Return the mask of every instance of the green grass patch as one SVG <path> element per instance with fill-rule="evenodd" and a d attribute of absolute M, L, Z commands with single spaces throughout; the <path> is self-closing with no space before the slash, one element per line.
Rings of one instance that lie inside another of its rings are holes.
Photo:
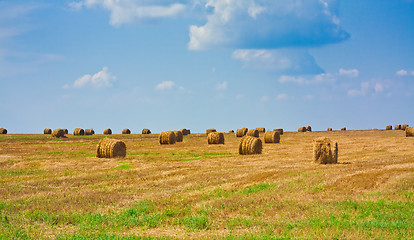
<path fill-rule="evenodd" d="M 62 155 L 63 153 L 63 151 L 51 151 L 53 152 L 49 152 L 46 154 L 53 155 Z"/>
<path fill-rule="evenodd" d="M 119 170 L 127 170 L 133 168 L 129 165 L 127 164 L 123 164 L 119 166 L 114 168 L 114 169 Z"/>
<path fill-rule="evenodd" d="M 266 190 L 274 187 L 275 185 L 267 183 L 264 183 L 260 184 L 254 185 L 242 190 L 241 193 L 246 195 L 259 192 L 261 191 L 265 191 Z"/>

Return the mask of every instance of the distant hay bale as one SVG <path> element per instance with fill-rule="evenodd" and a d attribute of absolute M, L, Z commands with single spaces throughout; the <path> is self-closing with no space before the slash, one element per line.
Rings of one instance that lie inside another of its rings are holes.
<path fill-rule="evenodd" d="M 333 164 L 337 163 L 338 157 L 338 145 L 336 141 L 332 144 L 331 140 L 327 138 L 322 137 L 314 140 L 313 153 L 313 160 L 315 163 L 324 164 Z"/>
<path fill-rule="evenodd" d="M 342 127 L 341 130 L 342 131 L 346 131 L 346 127 Z"/>
<path fill-rule="evenodd" d="M 257 128 L 255 129 L 259 131 L 259 133 L 265 133 L 266 132 L 265 128 Z"/>
<path fill-rule="evenodd" d="M 95 134 L 94 130 L 92 129 L 85 129 L 85 135 L 91 135 Z"/>
<path fill-rule="evenodd" d="M 122 134 L 131 134 L 131 133 L 130 129 L 125 128 L 125 129 L 122 130 Z"/>
<path fill-rule="evenodd" d="M 183 142 L 183 133 L 180 131 L 173 131 L 176 137 L 176 142 Z"/>
<path fill-rule="evenodd" d="M 44 134 L 51 134 L 52 132 L 52 130 L 48 128 L 45 128 L 44 130 Z"/>
<path fill-rule="evenodd" d="M 217 132 L 216 129 L 212 128 L 206 130 L 206 135 L 207 135 L 212 132 Z"/>
<path fill-rule="evenodd" d="M 401 125 L 398 125 L 398 124 L 394 126 L 394 129 L 397 130 L 401 130 Z"/>
<path fill-rule="evenodd" d="M 65 133 L 65 130 L 63 129 L 54 129 L 51 134 L 53 138 L 54 137 L 59 138 L 64 137 Z"/>
<path fill-rule="evenodd" d="M 111 135 L 112 134 L 112 130 L 108 128 L 109 129 L 105 129 L 103 132 L 103 134 L 107 135 Z"/>
<path fill-rule="evenodd" d="M 332 128 L 327 128 L 327 131 L 332 131 Z"/>
<path fill-rule="evenodd" d="M 243 137 L 242 138 L 239 144 L 239 154 L 242 155 L 257 154 L 261 154 L 262 152 L 262 143 L 261 139 L 255 137 L 247 136 L 247 135 Z"/>
<path fill-rule="evenodd" d="M 68 131 L 68 129 L 63 129 L 64 133 L 66 134 L 70 133 Z"/>
<path fill-rule="evenodd" d="M 392 125 L 387 125 L 386 128 L 386 130 L 392 130 Z"/>
<path fill-rule="evenodd" d="M 3 128 L 0 128 L 0 134 L 7 134 L 7 129 Z"/>
<path fill-rule="evenodd" d="M 280 136 L 279 132 L 273 131 L 267 131 L 266 133 L 265 131 L 264 138 L 264 142 L 267 143 L 279 143 L 280 141 Z"/>
<path fill-rule="evenodd" d="M 304 127 L 300 127 L 298 128 L 298 132 L 306 132 L 306 127 L 302 126 Z"/>
<path fill-rule="evenodd" d="M 401 130 L 405 131 L 406 129 L 409 125 L 408 124 L 404 124 L 402 125 L 401 126 Z"/>
<path fill-rule="evenodd" d="M 246 135 L 249 136 L 255 137 L 259 137 L 259 131 L 255 129 L 251 129 L 247 131 Z"/>
<path fill-rule="evenodd" d="M 246 135 L 248 130 L 248 128 L 239 128 L 241 129 L 237 129 L 236 133 L 236 137 L 242 137 Z"/>
<path fill-rule="evenodd" d="M 225 139 L 224 138 L 224 134 L 221 132 L 213 132 L 209 133 L 207 137 L 208 143 L 209 144 L 224 144 Z"/>
<path fill-rule="evenodd" d="M 189 134 L 189 130 L 184 128 L 182 129 L 178 130 L 183 133 L 181 134 L 185 135 L 184 136 Z"/>
<path fill-rule="evenodd" d="M 406 127 L 405 131 L 406 135 L 406 137 L 414 137 L 414 127 Z"/>
<path fill-rule="evenodd" d="M 234 130 L 229 130 L 228 133 L 234 133 Z"/>
<path fill-rule="evenodd" d="M 279 135 L 283 135 L 284 131 L 282 128 L 277 128 L 279 129 L 274 129 L 272 130 L 279 133 Z"/>
<path fill-rule="evenodd" d="M 175 144 L 176 142 L 176 136 L 174 132 L 172 131 L 162 131 L 159 136 L 159 140 L 160 144 L 164 145 L 165 144 Z"/>
<path fill-rule="evenodd" d="M 74 135 L 85 135 L 84 129 L 79 128 L 75 128 L 73 134 Z"/>
<path fill-rule="evenodd" d="M 145 128 L 142 130 L 142 134 L 151 134 L 151 131 L 149 129 Z"/>
<path fill-rule="evenodd" d="M 312 132 L 312 130 L 311 126 L 306 126 L 306 131 L 311 132 Z"/>
<path fill-rule="evenodd" d="M 99 158 L 124 158 L 126 155 L 126 146 L 124 142 L 119 140 L 107 138 L 102 138 L 99 142 L 97 146 L 97 155 L 95 155 Z"/>

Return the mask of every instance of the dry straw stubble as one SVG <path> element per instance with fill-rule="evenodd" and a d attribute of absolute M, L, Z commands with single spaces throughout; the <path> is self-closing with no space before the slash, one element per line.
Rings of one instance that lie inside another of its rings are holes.
<path fill-rule="evenodd" d="M 337 142 L 332 143 L 330 139 L 322 137 L 314 140 L 313 153 L 313 160 L 315 163 L 324 164 L 333 164 L 337 163 L 338 157 L 338 146 Z"/>
<path fill-rule="evenodd" d="M 119 140 L 107 138 L 104 138 L 99 141 L 97 148 L 97 157 L 100 158 L 122 158 L 126 156 L 126 146 L 124 142 Z"/>
<path fill-rule="evenodd" d="M 173 131 L 176 137 L 176 142 L 183 142 L 183 133 L 180 131 Z"/>
<path fill-rule="evenodd" d="M 44 134 L 51 134 L 52 132 L 52 130 L 48 128 L 45 128 L 44 130 Z"/>
<path fill-rule="evenodd" d="M 252 129 L 248 130 L 246 135 L 249 136 L 255 137 L 259 137 L 259 131 L 255 129 Z"/>
<path fill-rule="evenodd" d="M 236 137 L 242 137 L 246 135 L 248 131 L 248 128 L 239 128 L 241 129 L 237 129 L 236 133 Z"/>
<path fill-rule="evenodd" d="M 176 142 L 176 136 L 174 132 L 172 131 L 164 131 L 160 133 L 159 138 L 159 142 L 161 145 L 170 144 L 175 144 Z"/>
<path fill-rule="evenodd" d="M 207 137 L 208 144 L 224 144 L 225 140 L 224 135 L 224 133 L 220 132 L 211 132 L 213 133 L 209 133 Z"/>
<path fill-rule="evenodd" d="M 257 154 L 261 154 L 262 152 L 262 143 L 261 139 L 254 137 L 249 136 L 245 136 L 240 140 L 239 147 L 239 154 L 242 155 Z"/>
<path fill-rule="evenodd" d="M 279 143 L 280 141 L 280 136 L 279 132 L 273 131 L 267 131 L 266 133 L 265 131 L 264 138 L 264 142 L 267 143 Z"/>

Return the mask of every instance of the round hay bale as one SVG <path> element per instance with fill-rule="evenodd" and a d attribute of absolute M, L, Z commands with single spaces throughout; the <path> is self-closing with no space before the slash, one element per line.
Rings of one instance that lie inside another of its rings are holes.
<path fill-rule="evenodd" d="M 401 125 L 398 125 L 398 124 L 394 126 L 394 129 L 397 130 L 401 130 Z"/>
<path fill-rule="evenodd" d="M 392 125 L 387 125 L 386 128 L 386 130 L 392 130 Z"/>
<path fill-rule="evenodd" d="M 0 134 L 7 134 L 7 129 L 3 128 L 0 128 Z"/>
<path fill-rule="evenodd" d="M 311 126 L 306 126 L 306 131 L 311 132 L 312 132 L 312 130 Z"/>
<path fill-rule="evenodd" d="M 246 135 L 249 136 L 255 137 L 259 137 L 259 131 L 255 129 L 251 129 L 247 131 Z"/>
<path fill-rule="evenodd" d="M 273 131 L 267 131 L 266 133 L 265 131 L 264 138 L 264 142 L 267 143 L 279 143 L 280 141 L 280 136 L 279 132 Z"/>
<path fill-rule="evenodd" d="M 52 138 L 53 137 L 59 138 L 64 137 L 65 133 L 64 129 L 54 129 L 51 134 Z"/>
<path fill-rule="evenodd" d="M 257 154 L 261 154 L 262 152 L 262 143 L 261 139 L 255 137 L 247 136 L 243 136 L 239 144 L 239 154 L 242 155 Z"/>
<path fill-rule="evenodd" d="M 346 127 L 342 127 L 341 130 L 342 131 L 346 131 Z"/>
<path fill-rule="evenodd" d="M 131 133 L 130 129 L 126 129 L 128 128 L 122 130 L 122 134 L 131 134 Z"/>
<path fill-rule="evenodd" d="M 207 138 L 208 144 L 224 144 L 225 139 L 224 137 L 224 133 L 220 132 L 212 132 L 208 134 Z"/>
<path fill-rule="evenodd" d="M 327 128 L 327 131 L 332 131 L 332 128 Z"/>
<path fill-rule="evenodd" d="M 44 134 L 51 134 L 52 132 L 52 130 L 48 128 L 45 128 L 44 130 Z"/>
<path fill-rule="evenodd" d="M 298 130 L 298 132 L 306 132 L 306 127 L 299 127 Z"/>
<path fill-rule="evenodd" d="M 406 135 L 406 137 L 414 137 L 414 127 L 406 127 L 405 131 Z"/>
<path fill-rule="evenodd" d="M 259 133 L 265 133 L 266 132 L 265 128 L 257 128 L 255 129 L 259 131 Z"/>
<path fill-rule="evenodd" d="M 322 137 L 314 140 L 313 153 L 313 160 L 315 163 L 324 164 L 332 164 L 337 163 L 338 155 L 338 146 L 337 142 L 336 142 L 332 144 L 331 140 L 327 138 Z"/>
<path fill-rule="evenodd" d="M 236 137 L 242 137 L 246 135 L 248 130 L 248 128 L 240 128 L 242 129 L 237 129 L 236 133 Z"/>
<path fill-rule="evenodd" d="M 126 155 L 126 146 L 124 142 L 119 140 L 107 138 L 102 138 L 99 142 L 97 146 L 97 157 L 100 158 L 124 158 Z"/>
<path fill-rule="evenodd" d="M 183 136 L 188 135 L 187 129 L 184 128 L 179 130 L 181 132 Z"/>
<path fill-rule="evenodd" d="M 183 133 L 180 131 L 173 131 L 176 137 L 176 142 L 183 142 Z"/>
<path fill-rule="evenodd" d="M 401 126 L 401 130 L 405 131 L 406 129 L 409 125 L 408 124 L 404 124 L 402 125 Z"/>
<path fill-rule="evenodd" d="M 73 134 L 74 135 L 85 135 L 85 133 L 83 129 L 79 128 L 75 128 Z"/>
<path fill-rule="evenodd" d="M 64 133 L 66 134 L 70 133 L 68 131 L 68 129 L 63 129 Z"/>
<path fill-rule="evenodd" d="M 164 145 L 165 144 L 175 144 L 176 140 L 176 136 L 174 132 L 172 131 L 162 131 L 159 136 L 159 140 L 160 144 Z"/>
<path fill-rule="evenodd" d="M 94 130 L 92 129 L 85 129 L 85 135 L 91 135 L 95 134 Z"/>
<path fill-rule="evenodd" d="M 103 134 L 107 135 L 111 135 L 112 134 L 112 130 L 109 128 L 108 128 L 104 130 L 103 133 Z"/>
<path fill-rule="evenodd" d="M 283 135 L 283 131 L 284 132 L 282 128 L 277 128 L 279 129 L 273 129 L 273 131 L 275 131 L 279 133 L 279 135 Z"/>
<path fill-rule="evenodd" d="M 212 132 L 217 132 L 216 129 L 212 128 L 206 130 L 206 135 L 207 135 Z"/>
<path fill-rule="evenodd" d="M 149 129 L 145 128 L 142 130 L 142 134 L 151 134 L 151 131 Z"/>
<path fill-rule="evenodd" d="M 228 134 L 229 133 L 234 133 L 234 130 L 229 130 Z"/>

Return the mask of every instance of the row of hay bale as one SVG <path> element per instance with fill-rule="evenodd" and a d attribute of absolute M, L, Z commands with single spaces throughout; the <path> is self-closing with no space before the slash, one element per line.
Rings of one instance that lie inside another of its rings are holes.
<path fill-rule="evenodd" d="M 408 126 L 409 128 L 409 125 L 407 124 L 398 124 L 394 126 L 394 130 L 401 130 L 405 131 Z M 392 125 L 387 125 L 386 128 L 386 130 L 392 130 Z"/>
<path fill-rule="evenodd" d="M 305 126 L 307 127 L 303 126 L 298 128 L 298 132 L 312 132 L 312 130 L 311 126 Z"/>
<path fill-rule="evenodd" d="M 73 135 L 79 136 L 84 135 L 94 135 L 95 133 L 96 132 L 92 129 L 89 129 L 75 128 L 73 132 Z M 111 135 L 112 134 L 112 130 L 109 128 L 108 128 L 103 131 L 103 134 L 107 135 Z M 52 134 L 52 129 L 46 128 L 44 130 L 44 134 Z M 151 134 L 151 131 L 148 129 L 146 128 L 142 130 L 142 134 Z M 122 132 L 122 134 L 131 134 L 131 131 L 128 129 L 123 129 Z M 64 132 L 64 134 L 68 134 L 68 130 L 66 129 L 62 129 Z M 7 134 L 7 129 L 6 132 Z"/>
<path fill-rule="evenodd" d="M 236 133 L 236 137 L 242 137 L 246 135 L 249 136 L 259 137 L 260 132 L 261 133 L 266 133 L 265 128 L 260 128 L 252 129 L 248 130 L 250 129 L 244 127 L 244 128 L 237 129 Z M 283 135 L 283 129 L 281 128 L 277 128 L 279 129 L 273 129 L 273 131 L 275 131 L 279 133 L 281 135 Z M 234 132 L 233 130 L 230 131 Z"/>

